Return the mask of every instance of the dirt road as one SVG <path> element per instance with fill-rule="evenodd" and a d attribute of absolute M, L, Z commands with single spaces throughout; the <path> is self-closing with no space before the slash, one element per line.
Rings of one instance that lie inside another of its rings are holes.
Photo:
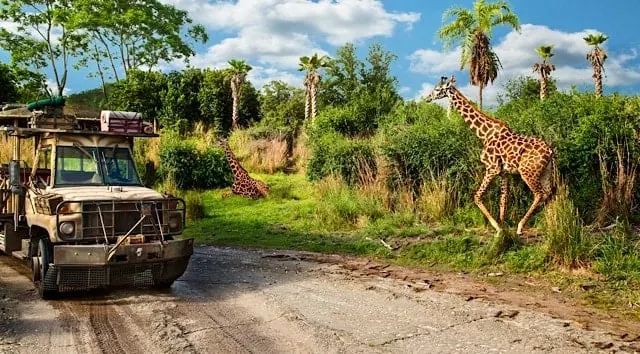
<path fill-rule="evenodd" d="M 242 250 L 227 248 L 202 247 L 197 249 L 186 274 L 168 292 L 121 290 L 108 293 L 77 296 L 56 301 L 40 301 L 29 281 L 26 267 L 5 256 L 0 256 L 0 352 L 15 353 L 225 353 L 248 352 L 376 353 L 381 352 L 464 353 L 495 352 L 521 353 L 540 352 L 569 353 L 605 351 L 640 352 L 636 328 L 554 298 L 529 295 L 525 292 L 476 283 L 465 275 L 437 275 L 337 256 L 323 256 L 304 253 Z"/>

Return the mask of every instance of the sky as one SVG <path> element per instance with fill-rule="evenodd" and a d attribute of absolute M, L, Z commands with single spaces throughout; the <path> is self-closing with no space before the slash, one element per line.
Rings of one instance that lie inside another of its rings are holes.
<path fill-rule="evenodd" d="M 354 43 L 361 58 L 365 57 L 368 46 L 375 41 L 398 56 L 391 70 L 398 79 L 400 93 L 407 99 L 417 99 L 429 93 L 441 76 L 455 75 L 458 87 L 472 99 L 477 99 L 477 88 L 468 84 L 468 71 L 460 69 L 460 49 L 455 47 L 445 53 L 436 33 L 443 23 L 442 13 L 453 5 L 472 8 L 472 0 L 249 0 L 222 1 L 210 0 L 159 0 L 187 11 L 194 22 L 204 25 L 210 37 L 206 44 L 196 46 L 196 56 L 190 60 L 193 66 L 223 68 L 229 59 L 245 59 L 253 68 L 248 77 L 257 88 L 272 80 L 281 80 L 301 88 L 303 74 L 297 70 L 299 57 L 316 53 L 334 55 L 337 48 L 349 42 Z M 552 74 L 560 89 L 566 90 L 574 86 L 581 90 L 593 90 L 592 69 L 585 57 L 589 49 L 582 38 L 590 33 L 602 32 L 609 37 L 603 46 L 609 55 L 605 65 L 604 93 L 619 92 L 629 94 L 640 94 L 640 24 L 636 17 L 640 12 L 640 0 L 511 0 L 509 4 L 520 20 L 522 26 L 520 34 L 507 27 L 495 27 L 492 37 L 492 44 L 503 66 L 495 83 L 484 90 L 484 105 L 494 105 L 507 80 L 523 75 L 534 76 L 530 67 L 539 60 L 534 48 L 543 45 L 554 45 L 555 56 L 550 60 L 557 68 Z M 87 78 L 87 71 L 71 70 L 67 93 L 74 93 L 100 86 L 98 79 Z M 181 61 L 161 65 L 163 71 L 179 70 L 185 66 Z M 0 53 L 0 60 L 8 62 L 7 53 Z"/>

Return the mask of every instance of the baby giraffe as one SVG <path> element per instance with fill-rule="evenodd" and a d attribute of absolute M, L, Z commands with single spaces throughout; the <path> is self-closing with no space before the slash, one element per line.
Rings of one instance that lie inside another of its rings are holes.
<path fill-rule="evenodd" d="M 505 123 L 488 116 L 475 107 L 459 90 L 454 87 L 455 80 L 453 75 L 449 81 L 443 76 L 440 83 L 425 100 L 430 101 L 447 97 L 470 127 L 482 141 L 484 146 L 481 156 L 481 161 L 486 167 L 485 174 L 480 186 L 474 195 L 474 201 L 493 227 L 500 233 L 501 227 L 491 215 L 482 202 L 482 197 L 495 177 L 500 176 L 501 182 L 500 215 L 500 224 L 505 220 L 508 195 L 508 174 L 519 174 L 532 192 L 534 196 L 533 203 L 517 226 L 517 234 L 520 235 L 526 223 L 539 205 L 550 197 L 554 191 L 553 181 L 554 155 L 552 148 L 539 138 L 519 135 L 511 131 Z"/>
<path fill-rule="evenodd" d="M 247 171 L 240 165 L 230 148 L 227 140 L 223 138 L 219 138 L 218 143 L 224 150 L 226 158 L 233 172 L 234 181 L 231 190 L 232 194 L 240 195 L 250 199 L 255 199 L 268 196 L 269 188 L 267 184 L 261 181 L 251 178 Z"/>

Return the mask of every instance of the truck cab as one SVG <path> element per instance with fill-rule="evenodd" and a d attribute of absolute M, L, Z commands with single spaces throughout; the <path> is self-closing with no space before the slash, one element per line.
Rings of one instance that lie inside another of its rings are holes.
<path fill-rule="evenodd" d="M 80 291 L 113 286 L 135 286 L 169 287 L 185 271 L 193 251 L 193 239 L 183 239 L 179 237 L 185 226 L 185 204 L 183 200 L 159 193 L 143 185 L 133 159 L 133 145 L 136 139 L 158 137 L 154 124 L 145 121 L 135 112 L 102 111 L 99 118 L 80 118 L 66 114 L 58 107 L 45 106 L 29 110 L 22 108 L 0 111 L 0 130 L 12 147 L 12 158 L 0 162 L 0 251 L 27 260 L 31 266 L 32 277 L 42 298 L 54 297 L 68 291 Z"/>

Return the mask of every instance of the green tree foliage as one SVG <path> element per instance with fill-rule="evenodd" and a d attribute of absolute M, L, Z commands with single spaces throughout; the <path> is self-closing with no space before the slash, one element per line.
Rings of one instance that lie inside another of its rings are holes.
<path fill-rule="evenodd" d="M 397 57 L 377 44 L 371 45 L 365 62 L 359 60 L 356 55 L 356 48 L 350 43 L 337 50 L 336 56 L 331 67 L 327 69 L 325 84 L 322 87 L 323 104 L 334 108 L 321 112 L 317 123 L 319 131 L 335 131 L 348 136 L 365 136 L 374 134 L 380 119 L 387 115 L 401 99 L 397 91 L 397 79 L 390 73 L 390 66 Z"/>
<path fill-rule="evenodd" d="M 45 80 L 43 75 L 21 68 L 0 63 L 0 86 L 2 89 L 0 92 L 0 103 L 5 102 L 17 102 L 26 103 L 34 101 L 47 95 L 45 88 Z"/>
<path fill-rule="evenodd" d="M 147 72 L 136 70 L 131 70 L 126 79 L 114 84 L 109 99 L 109 107 L 114 110 L 134 111 L 142 113 L 145 119 L 151 119 L 160 117 L 163 109 L 163 98 L 167 90 L 167 80 L 164 74 L 152 71 Z"/>
<path fill-rule="evenodd" d="M 0 103 L 7 102 L 16 102 L 18 98 L 18 88 L 17 79 L 14 72 L 9 66 L 4 64 L 0 64 L 0 86 L 2 89 L 0 92 Z"/>
<path fill-rule="evenodd" d="M 300 128 L 304 121 L 304 91 L 296 88 L 282 81 L 271 81 L 263 87 L 263 93 L 260 97 L 260 106 L 262 118 L 261 125 L 275 129 L 291 129 L 296 130 Z"/>
<path fill-rule="evenodd" d="M 162 112 L 160 116 L 160 122 L 163 127 L 171 128 L 183 134 L 196 122 L 202 121 L 202 114 L 198 97 L 204 78 L 203 72 L 199 69 L 187 69 L 180 72 L 172 72 L 167 75 L 167 89 L 166 93 L 163 97 Z"/>
<path fill-rule="evenodd" d="M 540 81 L 528 76 L 520 76 L 508 81 L 504 86 L 504 91 L 498 94 L 498 104 L 501 105 L 511 101 L 518 100 L 530 101 L 539 98 L 540 86 Z M 547 82 L 547 94 L 550 95 L 558 91 L 554 78 L 549 78 Z"/>
<path fill-rule="evenodd" d="M 160 63 L 180 59 L 186 60 L 195 54 L 192 45 L 197 42 L 203 43 L 209 40 L 205 30 L 201 25 L 192 25 L 192 20 L 188 17 L 187 12 L 156 0 L 135 0 L 131 1 L 115 0 L 81 0 L 73 2 L 74 11 L 70 23 L 73 27 L 85 31 L 92 44 L 83 59 L 93 61 L 97 64 L 97 73 L 102 77 L 119 81 L 121 72 L 127 75 L 130 70 L 145 68 L 153 69 Z"/>
<path fill-rule="evenodd" d="M 447 9 L 443 15 L 443 21 L 452 18 L 450 23 L 443 25 L 438 32 L 439 37 L 444 43 L 446 49 L 459 42 L 462 48 L 461 63 L 461 69 L 469 66 L 470 80 L 473 85 L 478 86 L 479 92 L 479 105 L 482 109 L 482 92 L 489 82 L 493 83 L 497 76 L 500 65 L 499 59 L 493 50 L 490 43 L 493 27 L 501 25 L 506 25 L 520 31 L 520 26 L 518 18 L 511 10 L 506 1 L 500 0 L 489 4 L 484 0 L 475 0 L 472 10 L 456 6 Z"/>
<path fill-rule="evenodd" d="M 10 53 L 13 63 L 23 68 L 32 68 L 36 70 L 47 68 L 52 70 L 57 88 L 56 95 L 62 95 L 67 83 L 67 76 L 70 63 L 72 58 L 87 50 L 87 38 L 85 32 L 69 24 L 76 10 L 74 1 L 64 0 L 38 0 L 34 1 L 16 0 L 1 0 L 0 5 L 0 20 L 13 22 L 17 24 L 16 31 L 11 32 L 4 28 L 0 28 L 0 47 Z"/>

